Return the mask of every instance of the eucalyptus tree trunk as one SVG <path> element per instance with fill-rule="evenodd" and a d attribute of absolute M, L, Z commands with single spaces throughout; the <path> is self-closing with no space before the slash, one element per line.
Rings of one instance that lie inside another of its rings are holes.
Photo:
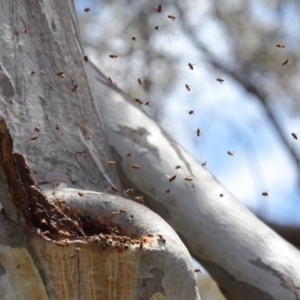
<path fill-rule="evenodd" d="M 71 0 L 26 0 L 7 1 L 0 0 L 0 193 L 1 197 L 0 226 L 0 299 L 15 300 L 56 299 L 200 299 L 197 288 L 196 277 L 189 253 L 172 228 L 157 215 L 144 206 L 125 198 L 103 130 L 99 111 L 93 96 L 85 69 L 87 62 L 82 51 L 74 8 Z"/>
<path fill-rule="evenodd" d="M 298 250 L 282 238 L 254 215 L 228 192 L 214 177 L 210 172 L 203 167 L 181 147 L 143 111 L 135 101 L 122 92 L 116 85 L 109 84 L 107 77 L 94 66 L 90 66 L 89 72 L 98 106 L 103 114 L 104 128 L 118 167 L 118 172 L 124 186 L 133 188 L 138 193 L 143 195 L 147 205 L 154 211 L 160 215 L 172 226 L 181 237 L 192 254 L 209 272 L 216 281 L 227 299 L 241 300 L 300 299 L 300 254 Z M 139 173 L 131 171 L 130 167 L 133 162 L 140 166 Z M 171 183 L 165 174 L 176 177 Z M 127 159 L 125 152 L 131 152 L 131 160 Z"/>

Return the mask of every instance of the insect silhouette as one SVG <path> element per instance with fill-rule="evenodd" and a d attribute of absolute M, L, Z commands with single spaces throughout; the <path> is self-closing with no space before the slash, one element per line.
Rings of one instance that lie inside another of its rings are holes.
<path fill-rule="evenodd" d="M 166 175 L 169 179 L 169 183 L 173 182 L 176 178 L 176 175 L 170 175 L 172 176 Z"/>
<path fill-rule="evenodd" d="M 65 72 L 58 72 L 57 75 L 58 76 L 64 79 L 66 78 L 66 77 L 64 73 Z"/>
<path fill-rule="evenodd" d="M 78 85 L 77 84 L 73 86 L 72 91 L 72 92 L 76 92 Z"/>
<path fill-rule="evenodd" d="M 160 4 L 157 8 L 157 12 L 159 13 L 162 12 L 162 6 Z"/>
<path fill-rule="evenodd" d="M 194 70 L 194 66 L 195 64 L 188 63 L 189 68 L 190 70 Z"/>
<path fill-rule="evenodd" d="M 34 131 L 38 133 L 40 132 L 40 129 L 37 127 L 36 128 L 35 126 Z"/>
<path fill-rule="evenodd" d="M 159 31 L 159 26 L 155 26 L 155 28 L 154 29 L 158 31 Z"/>
<path fill-rule="evenodd" d="M 144 105 L 150 106 L 150 102 L 148 101 L 144 103 L 146 104 Z"/>
<path fill-rule="evenodd" d="M 229 156 L 233 156 L 234 154 L 234 152 L 232 151 L 227 151 L 227 153 Z"/>
<path fill-rule="evenodd" d="M 89 61 L 89 58 L 86 54 L 84 57 L 84 61 L 87 62 Z"/>
<path fill-rule="evenodd" d="M 191 110 L 187 113 L 190 115 L 194 115 L 194 110 Z"/>
<path fill-rule="evenodd" d="M 111 186 L 110 189 L 115 192 L 118 192 L 117 188 L 115 186 Z"/>
<path fill-rule="evenodd" d="M 285 45 L 283 44 L 277 44 L 276 47 L 281 48 L 285 48 Z"/>
<path fill-rule="evenodd" d="M 172 20 L 173 21 L 175 21 L 176 17 L 173 15 L 168 15 L 168 18 Z"/>
<path fill-rule="evenodd" d="M 36 135 L 35 137 L 32 137 L 31 140 L 34 141 L 32 140 L 37 140 L 37 139 Z"/>
<path fill-rule="evenodd" d="M 125 213 L 128 212 L 124 209 L 120 209 L 120 213 Z"/>
<path fill-rule="evenodd" d="M 129 152 L 127 152 L 126 155 L 127 157 L 131 158 L 131 155 L 133 155 Z"/>
<path fill-rule="evenodd" d="M 84 193 L 82 192 L 78 192 L 78 195 L 81 197 L 85 196 L 84 195 Z"/>
<path fill-rule="evenodd" d="M 132 39 L 131 40 L 135 42 L 136 41 L 136 37 L 134 36 L 130 38 Z"/>
<path fill-rule="evenodd" d="M 185 84 L 186 89 L 189 91 L 191 90 L 191 86 L 187 84 Z"/>
<path fill-rule="evenodd" d="M 28 28 L 24 28 L 23 33 L 27 34 L 29 32 Z"/>
<path fill-rule="evenodd" d="M 282 62 L 282 66 L 284 66 L 288 64 L 289 63 L 289 59 L 287 59 Z"/>
<path fill-rule="evenodd" d="M 165 190 L 165 193 L 170 194 L 170 189 L 166 189 L 168 190 Z"/>
<path fill-rule="evenodd" d="M 142 79 L 140 78 L 138 78 L 138 82 L 141 86 L 142 84 Z"/>
<path fill-rule="evenodd" d="M 220 78 L 215 79 L 222 84 L 224 81 L 224 79 L 219 77 Z"/>
<path fill-rule="evenodd" d="M 224 194 L 222 193 L 218 196 L 220 197 L 224 197 Z"/>
<path fill-rule="evenodd" d="M 202 130 L 201 129 L 197 129 L 196 134 L 198 137 L 202 135 Z"/>
<path fill-rule="evenodd" d="M 203 168 L 204 167 L 207 165 L 207 161 L 203 161 L 201 164 Z"/>
<path fill-rule="evenodd" d="M 108 77 L 108 80 L 111 85 L 113 82 L 112 78 L 110 77 Z"/>
<path fill-rule="evenodd" d="M 139 104 L 143 104 L 143 101 L 137 98 L 134 100 Z"/>
<path fill-rule="evenodd" d="M 267 191 L 263 191 L 262 194 L 262 196 L 267 197 L 268 197 L 268 192 Z"/>
<path fill-rule="evenodd" d="M 185 181 L 192 182 L 194 180 L 190 177 L 186 177 L 185 180 Z"/>
<path fill-rule="evenodd" d="M 87 13 L 90 11 L 90 8 L 87 7 L 83 10 Z"/>
<path fill-rule="evenodd" d="M 181 169 L 183 168 L 179 165 L 177 165 L 176 164 L 175 169 Z"/>
<path fill-rule="evenodd" d="M 133 188 L 128 188 L 130 189 L 126 189 L 125 192 L 125 193 L 130 194 L 128 193 L 133 193 Z"/>
<path fill-rule="evenodd" d="M 201 273 L 200 269 L 194 269 L 194 272 L 199 273 Z"/>
<path fill-rule="evenodd" d="M 296 133 L 291 133 L 292 137 L 296 140 L 298 139 L 298 137 Z"/>
<path fill-rule="evenodd" d="M 118 58 L 118 55 L 114 54 L 110 54 L 109 57 L 115 60 Z"/>
<path fill-rule="evenodd" d="M 32 69 L 30 74 L 33 75 L 37 72 L 33 69 Z"/>
<path fill-rule="evenodd" d="M 117 212 L 111 212 L 112 217 L 113 216 L 116 216 L 120 214 Z"/>

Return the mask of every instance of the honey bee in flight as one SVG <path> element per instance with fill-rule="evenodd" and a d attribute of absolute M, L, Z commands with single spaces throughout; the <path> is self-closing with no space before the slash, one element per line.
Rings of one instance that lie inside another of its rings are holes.
<path fill-rule="evenodd" d="M 89 61 L 89 58 L 86 54 L 84 57 L 84 61 L 87 62 Z"/>
<path fill-rule="evenodd" d="M 157 8 L 157 12 L 159 13 L 162 12 L 162 6 L 160 4 Z"/>
<path fill-rule="evenodd" d="M 176 175 L 171 175 L 173 176 L 166 175 L 169 179 L 169 183 L 173 182 L 176 178 Z"/>
<path fill-rule="evenodd" d="M 145 103 L 146 106 L 150 106 L 150 102 L 148 101 L 146 102 Z"/>
<path fill-rule="evenodd" d="M 131 40 L 135 42 L 136 41 L 136 37 L 134 36 L 130 38 L 132 39 Z"/>
<path fill-rule="evenodd" d="M 168 18 L 172 20 L 173 21 L 175 21 L 176 17 L 173 15 L 168 15 Z"/>
<path fill-rule="evenodd" d="M 165 190 L 165 193 L 170 194 L 170 189 L 166 189 L 168 190 Z"/>
<path fill-rule="evenodd" d="M 276 47 L 281 48 L 285 48 L 285 45 L 283 44 L 277 44 Z"/>
<path fill-rule="evenodd" d="M 176 164 L 175 169 L 181 169 L 183 168 L 179 165 L 177 165 Z"/>
<path fill-rule="evenodd" d="M 137 98 L 134 100 L 139 104 L 143 104 L 143 101 Z"/>
<path fill-rule="evenodd" d="M 227 153 L 229 156 L 233 156 L 234 154 L 234 152 L 232 151 L 227 151 Z"/>
<path fill-rule="evenodd" d="M 136 195 L 135 200 L 139 201 L 143 201 L 143 199 L 144 201 L 143 196 L 137 196 Z"/>
<path fill-rule="evenodd" d="M 32 137 L 31 140 L 34 141 L 32 140 L 37 140 L 37 139 L 36 135 L 35 137 Z"/>
<path fill-rule="evenodd" d="M 291 133 L 292 137 L 296 140 L 298 139 L 298 137 L 296 133 Z"/>
<path fill-rule="evenodd" d="M 118 58 L 118 55 L 114 54 L 110 54 L 109 57 L 115 60 Z"/>
<path fill-rule="evenodd" d="M 194 269 L 194 272 L 199 273 L 201 273 L 200 269 Z"/>
<path fill-rule="evenodd" d="M 113 81 L 111 77 L 108 77 L 108 81 L 111 85 L 113 82 Z"/>
<path fill-rule="evenodd" d="M 66 77 L 64 73 L 65 72 L 58 72 L 57 75 L 58 76 L 64 79 L 66 78 Z"/>
<path fill-rule="evenodd" d="M 138 82 L 141 86 L 142 84 L 142 79 L 140 78 L 138 78 Z"/>
<path fill-rule="evenodd" d="M 282 66 L 284 66 L 288 64 L 289 63 L 289 59 L 287 59 L 282 62 Z"/>
<path fill-rule="evenodd" d="M 72 87 L 72 92 L 76 92 L 78 85 L 77 84 Z"/>
<path fill-rule="evenodd" d="M 78 192 L 78 195 L 81 197 L 85 196 L 84 195 L 84 193 L 82 192 Z"/>
<path fill-rule="evenodd" d="M 130 189 L 126 189 L 125 192 L 125 193 L 130 194 L 128 193 L 133 193 L 133 188 L 128 188 Z"/>
<path fill-rule="evenodd" d="M 194 66 L 195 64 L 188 63 L 189 68 L 190 70 L 194 70 Z"/>
<path fill-rule="evenodd" d="M 117 162 L 110 160 L 112 161 L 108 161 L 108 163 L 110 166 L 114 166 L 116 163 Z"/>
<path fill-rule="evenodd" d="M 191 86 L 187 84 L 185 84 L 186 89 L 189 91 L 191 90 Z"/>
<path fill-rule="evenodd" d="M 196 134 L 198 137 L 202 135 L 202 130 L 201 129 L 197 129 Z"/>
<path fill-rule="evenodd" d="M 90 11 L 90 8 L 87 7 L 83 10 L 87 13 Z"/>
<path fill-rule="evenodd" d="M 158 31 L 159 31 L 159 26 L 155 26 L 155 28 L 154 29 Z"/>
<path fill-rule="evenodd" d="M 135 164 L 131 166 L 133 167 L 132 168 L 136 170 L 140 169 L 140 166 L 136 164 Z"/>
<path fill-rule="evenodd" d="M 81 155 L 85 153 L 87 151 L 84 149 L 80 149 L 76 151 L 78 152 L 77 153 Z"/>
<path fill-rule="evenodd" d="M 204 161 L 201 163 L 202 167 L 204 167 L 208 164 L 206 163 L 208 162 Z"/>
<path fill-rule="evenodd" d="M 40 129 L 37 127 L 36 128 L 35 126 L 34 131 L 38 133 L 40 132 Z"/>
<path fill-rule="evenodd" d="M 190 115 L 194 115 L 194 110 L 191 110 L 187 113 Z"/>
<path fill-rule="evenodd" d="M 115 186 L 111 186 L 110 189 L 115 192 L 118 192 L 117 188 Z"/>
<path fill-rule="evenodd" d="M 127 152 L 126 155 L 127 157 L 131 158 L 131 155 L 133 155 L 129 152 Z"/>
<path fill-rule="evenodd" d="M 224 79 L 219 77 L 220 78 L 215 79 L 222 84 L 224 81 Z"/>
<path fill-rule="evenodd" d="M 267 191 L 263 191 L 262 194 L 262 196 L 267 197 L 268 197 L 268 192 Z"/>
<path fill-rule="evenodd" d="M 192 182 L 194 180 L 190 177 L 186 177 L 185 180 L 185 181 Z"/>

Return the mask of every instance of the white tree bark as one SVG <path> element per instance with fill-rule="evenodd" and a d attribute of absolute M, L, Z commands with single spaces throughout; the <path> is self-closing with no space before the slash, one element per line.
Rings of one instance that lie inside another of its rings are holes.
<path fill-rule="evenodd" d="M 102 117 L 106 134 L 118 165 L 122 183 L 127 187 L 133 187 L 145 196 L 145 200 L 148 206 L 163 217 L 177 232 L 182 238 L 192 254 L 210 273 L 216 281 L 227 299 L 246 300 L 258 299 L 262 300 L 277 299 L 300 299 L 300 253 L 296 248 L 284 240 L 256 217 L 219 184 L 216 179 L 180 146 L 135 104 L 134 100 L 127 96 L 114 85 L 109 85 L 106 77 L 93 66 L 89 69 L 93 88 Z M 169 183 L 166 174 L 177 176 L 173 183 Z M 133 163 L 140 165 L 140 170 L 136 172 L 130 168 Z M 126 157 L 125 152 L 132 152 L 131 160 Z M 194 181 L 186 182 L 185 177 L 191 177 Z M 175 165 L 180 165 L 183 169 L 175 170 Z M 171 190 L 170 194 L 166 193 L 167 188 Z"/>
<path fill-rule="evenodd" d="M 200 299 L 191 259 L 187 250 L 171 227 L 147 208 L 117 195 L 124 195 L 115 168 L 107 164 L 112 157 L 104 136 L 100 117 L 91 90 L 85 69 L 85 64 L 79 38 L 76 18 L 72 1 L 51 0 L 20 0 L 12 1 L 0 0 L 0 199 L 2 207 L 0 214 L 0 300 L 31 299 L 133 299 Z"/>

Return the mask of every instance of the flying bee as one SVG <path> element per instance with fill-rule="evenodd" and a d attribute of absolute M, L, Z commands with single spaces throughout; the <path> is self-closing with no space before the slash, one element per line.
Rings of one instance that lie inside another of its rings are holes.
<path fill-rule="evenodd" d="M 176 164 L 175 169 L 181 169 L 183 168 L 179 165 L 177 165 Z"/>
<path fill-rule="evenodd" d="M 143 199 L 144 201 L 143 196 L 137 196 L 136 195 L 135 200 L 139 201 L 143 201 Z"/>
<path fill-rule="evenodd" d="M 65 72 L 58 72 L 57 75 L 58 76 L 64 79 L 66 78 L 66 77 L 64 73 Z"/>
<path fill-rule="evenodd" d="M 118 192 L 117 188 L 115 186 L 111 186 L 110 189 L 115 192 Z"/>
<path fill-rule="evenodd" d="M 136 164 L 135 164 L 131 166 L 133 167 L 132 168 L 136 170 L 140 169 L 140 166 Z"/>
<path fill-rule="evenodd" d="M 277 44 L 276 47 L 281 48 L 285 48 L 285 45 L 283 44 Z"/>
<path fill-rule="evenodd" d="M 125 192 L 125 193 L 130 194 L 128 193 L 133 193 L 133 188 L 128 188 L 130 189 L 126 189 Z"/>
<path fill-rule="evenodd" d="M 189 91 L 191 90 L 191 86 L 187 84 L 185 84 L 186 89 Z"/>
<path fill-rule="evenodd" d="M 175 21 L 176 17 L 173 15 L 168 15 L 168 18 L 172 20 L 173 21 Z"/>
<path fill-rule="evenodd" d="M 117 57 L 118 59 L 118 55 L 114 54 L 110 54 L 109 57 L 115 60 L 116 60 Z"/>
<path fill-rule="evenodd" d="M 222 193 L 220 193 L 219 197 L 224 197 L 224 194 Z"/>
<path fill-rule="evenodd" d="M 298 138 L 298 137 L 296 133 L 291 133 L 292 137 L 297 140 Z"/>
<path fill-rule="evenodd" d="M 135 42 L 136 41 L 136 37 L 134 36 L 130 38 L 132 39 L 131 40 Z"/>
<path fill-rule="evenodd" d="M 227 153 L 229 156 L 233 156 L 234 155 L 234 151 L 227 151 Z"/>
<path fill-rule="evenodd" d="M 192 182 L 194 180 L 190 177 L 186 177 L 185 180 L 185 181 Z"/>
<path fill-rule="evenodd" d="M 282 62 L 282 66 L 284 66 L 288 64 L 289 63 L 289 59 L 287 59 Z"/>
<path fill-rule="evenodd" d="M 202 167 L 204 167 L 208 164 L 206 163 L 208 162 L 204 161 L 201 163 Z"/>
<path fill-rule="evenodd" d="M 120 213 L 125 213 L 128 212 L 124 209 L 120 209 Z"/>
<path fill-rule="evenodd" d="M 159 26 L 155 26 L 155 28 L 154 29 L 158 31 L 159 31 Z"/>
<path fill-rule="evenodd" d="M 224 81 L 224 79 L 219 77 L 216 79 L 216 80 L 222 84 Z"/>
<path fill-rule="evenodd" d="M 81 155 L 87 152 L 86 151 L 85 149 L 80 149 L 76 151 L 78 152 L 77 153 Z"/>
<path fill-rule="evenodd" d="M 138 82 L 141 86 L 142 84 L 142 79 L 140 78 L 138 78 Z"/>
<path fill-rule="evenodd" d="M 111 212 L 112 217 L 113 216 L 116 216 L 120 214 L 117 212 Z"/>
<path fill-rule="evenodd" d="M 37 140 L 37 137 L 35 136 L 31 138 L 32 142 L 34 140 Z"/>
<path fill-rule="evenodd" d="M 84 195 L 84 193 L 82 192 L 78 192 L 78 195 L 81 197 L 85 196 Z"/>
<path fill-rule="evenodd" d="M 131 158 L 131 155 L 133 155 L 129 152 L 127 152 L 126 155 L 127 157 Z"/>
<path fill-rule="evenodd" d="M 111 160 L 112 161 L 108 161 L 108 164 L 111 166 L 113 166 L 117 163 L 115 161 Z"/>
<path fill-rule="evenodd" d="M 23 33 L 27 34 L 29 32 L 28 28 L 24 28 Z"/>
<path fill-rule="evenodd" d="M 59 131 L 59 127 L 56 123 L 56 127 L 55 130 Z"/>
<path fill-rule="evenodd" d="M 87 62 L 89 61 L 89 58 L 86 54 L 84 57 L 84 61 Z"/>
<path fill-rule="evenodd" d="M 195 64 L 188 63 L 189 69 L 192 70 L 194 69 L 194 66 Z"/>
<path fill-rule="evenodd" d="M 32 69 L 30 74 L 33 75 L 37 72 L 33 69 Z"/>
<path fill-rule="evenodd" d="M 187 113 L 190 115 L 194 115 L 194 110 L 191 110 Z"/>
<path fill-rule="evenodd" d="M 144 105 L 150 106 L 150 102 L 148 101 L 144 103 L 146 104 Z"/>
<path fill-rule="evenodd" d="M 40 128 L 36 127 L 34 129 L 35 132 L 39 133 L 40 132 Z"/>
<path fill-rule="evenodd" d="M 139 104 L 143 104 L 143 101 L 137 98 L 134 100 Z"/>
<path fill-rule="evenodd" d="M 86 7 L 84 10 L 84 12 L 88 13 L 90 10 L 90 8 Z"/>
<path fill-rule="evenodd" d="M 170 189 L 166 189 L 168 190 L 165 190 L 165 193 L 170 194 Z"/>
<path fill-rule="evenodd" d="M 173 176 L 166 175 L 169 179 L 169 183 L 173 182 L 176 178 L 176 175 L 171 175 Z"/>
<path fill-rule="evenodd" d="M 268 192 L 267 191 L 263 191 L 262 194 L 262 196 L 267 197 L 268 197 Z"/>
<path fill-rule="evenodd" d="M 194 269 L 194 272 L 199 273 L 201 273 L 200 269 Z"/>
<path fill-rule="evenodd" d="M 108 81 L 111 85 L 113 82 L 113 81 L 111 77 L 108 77 Z"/>
<path fill-rule="evenodd" d="M 201 129 L 197 129 L 196 134 L 198 137 L 202 135 L 202 130 Z"/>
<path fill-rule="evenodd" d="M 160 4 L 157 8 L 157 12 L 159 13 L 162 12 L 162 6 Z"/>
<path fill-rule="evenodd" d="M 73 86 L 72 91 L 72 92 L 76 92 L 78 85 L 77 84 Z"/>
<path fill-rule="evenodd" d="M 156 235 L 160 238 L 158 239 L 164 243 L 166 243 L 166 239 L 163 237 L 164 236 L 160 234 Z"/>

